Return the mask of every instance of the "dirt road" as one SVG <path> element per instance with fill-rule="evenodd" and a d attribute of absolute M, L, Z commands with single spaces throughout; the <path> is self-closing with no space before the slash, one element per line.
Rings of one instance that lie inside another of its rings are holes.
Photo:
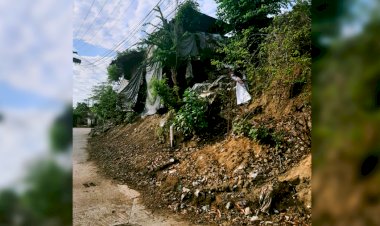
<path fill-rule="evenodd" d="M 186 226 L 191 224 L 169 217 L 154 215 L 145 209 L 143 205 L 139 202 L 139 194 L 137 191 L 130 189 L 125 185 L 118 184 L 100 175 L 97 168 L 93 162 L 87 160 L 88 156 L 86 150 L 87 139 L 90 129 L 84 128 L 74 128 L 73 133 L 73 225 L 109 226 L 113 225 L 126 226 L 172 226 L 182 225 Z"/>

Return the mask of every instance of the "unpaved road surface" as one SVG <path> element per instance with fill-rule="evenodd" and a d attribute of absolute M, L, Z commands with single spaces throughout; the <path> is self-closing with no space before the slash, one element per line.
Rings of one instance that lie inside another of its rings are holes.
<path fill-rule="evenodd" d="M 88 133 L 90 132 L 90 128 L 74 128 L 73 133 L 73 225 L 107 226 L 116 225 L 123 226 L 176 226 L 180 225 L 188 226 L 192 224 L 160 215 L 154 215 L 146 209 L 139 201 L 139 193 L 129 188 L 125 185 L 121 185 L 116 183 L 111 180 L 105 178 L 99 174 L 94 162 L 88 161 L 88 157 L 86 149 Z"/>

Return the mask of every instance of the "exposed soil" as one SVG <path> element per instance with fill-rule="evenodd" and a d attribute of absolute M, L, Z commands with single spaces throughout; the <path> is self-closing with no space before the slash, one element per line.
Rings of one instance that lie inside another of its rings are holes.
<path fill-rule="evenodd" d="M 159 215 L 150 213 L 140 202 L 139 192 L 131 189 L 126 185 L 119 184 L 98 174 L 96 165 L 92 162 L 87 160 L 87 154 L 86 150 L 87 136 L 91 129 L 84 128 L 74 128 L 73 135 L 74 150 L 73 155 L 73 225 L 92 225 L 97 226 L 112 225 L 139 226 L 144 225 L 167 226 L 175 226 L 180 225 L 189 226 L 193 224 L 173 218 L 173 214 L 167 215 Z"/>
<path fill-rule="evenodd" d="M 175 148 L 170 148 L 168 140 L 161 141 L 156 135 L 160 122 L 167 116 L 153 115 L 132 124 L 116 126 L 99 135 L 94 136 L 90 141 L 90 156 L 103 170 L 104 174 L 139 191 L 145 205 L 153 211 L 178 213 L 193 223 L 223 225 L 311 225 L 311 106 L 303 103 L 303 93 L 282 103 L 284 97 L 266 95 L 246 107 L 237 108 L 233 114 L 234 118 L 245 118 L 249 123 L 266 127 L 269 131 L 282 133 L 281 143 L 276 145 L 270 140 L 258 142 L 243 136 L 234 136 L 228 127 L 216 136 L 195 137 L 191 140 L 179 142 Z"/>

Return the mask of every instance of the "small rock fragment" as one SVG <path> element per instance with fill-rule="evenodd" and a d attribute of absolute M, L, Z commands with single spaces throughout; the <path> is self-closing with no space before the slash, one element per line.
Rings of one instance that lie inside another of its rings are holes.
<path fill-rule="evenodd" d="M 247 207 L 244 209 L 244 213 L 246 216 L 251 214 L 251 211 L 249 207 Z"/>
<path fill-rule="evenodd" d="M 197 188 L 196 191 L 194 193 L 195 196 L 198 197 L 200 192 L 199 188 L 198 190 Z"/>
<path fill-rule="evenodd" d="M 254 222 L 259 220 L 259 217 L 257 216 L 252 216 L 250 219 L 251 222 Z"/>
<path fill-rule="evenodd" d="M 202 210 L 206 212 L 209 211 L 209 205 L 204 205 L 206 206 L 202 206 Z"/>

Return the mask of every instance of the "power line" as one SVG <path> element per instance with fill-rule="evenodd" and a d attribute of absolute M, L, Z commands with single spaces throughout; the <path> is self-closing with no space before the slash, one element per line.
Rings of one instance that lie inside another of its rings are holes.
<path fill-rule="evenodd" d="M 127 41 L 131 40 L 131 39 L 136 32 L 137 32 L 139 27 L 151 14 L 154 10 L 154 8 L 158 6 L 162 1 L 163 0 L 159 0 L 159 1 L 148 13 L 133 29 L 132 32 L 134 34 L 124 39 L 117 44 L 113 49 L 106 52 L 104 56 L 99 59 L 92 62 L 92 63 L 96 63 L 100 61 L 111 54 L 113 52 L 116 50 L 123 44 Z"/>
<path fill-rule="evenodd" d="M 102 57 L 90 63 L 93 65 L 101 64 L 111 53 L 118 49 L 119 49 L 120 46 L 127 41 L 131 41 L 133 37 L 133 35 L 131 35 L 117 44 L 113 49 L 108 51 L 105 55 L 102 55 Z M 133 30 L 134 34 L 138 31 L 139 25 L 144 22 L 153 11 L 160 3 L 162 1 L 159 1 L 153 9 L 147 14 L 143 20 L 142 20 L 137 24 L 136 25 Z M 176 11 L 177 7 L 176 7 L 165 17 L 168 18 Z M 131 48 L 139 42 L 137 42 L 127 48 L 124 50 L 127 50 Z M 170 5 L 168 4 L 163 11 L 170 8 L 169 7 Z M 159 28 L 157 27 L 151 32 L 153 32 Z M 88 67 L 91 64 L 87 64 Z M 184 1 L 180 3 L 181 5 Z M 159 24 L 161 22 L 160 20 Z"/>
<path fill-rule="evenodd" d="M 96 29 L 96 32 L 89 41 L 85 41 L 88 43 L 91 43 L 106 24 L 109 21 L 110 17 L 109 15 L 106 20 L 104 22 L 100 27 L 101 28 Z M 118 16 L 116 20 L 114 20 L 114 21 L 110 27 L 113 27 L 116 23 L 116 22 L 120 20 L 123 14 L 121 11 Z M 125 12 L 126 12 L 130 9 L 132 5 L 135 0 L 131 0 L 129 4 L 124 11 Z M 113 10 L 110 14 L 112 16 L 118 7 L 117 6 L 120 5 L 121 1 L 122 0 L 118 0 L 120 1 L 118 2 L 116 8 L 115 6 Z M 88 46 L 84 48 L 83 51 L 87 50 L 90 47 Z M 83 44 L 81 44 L 81 45 L 77 47 L 80 48 L 85 45 Z"/>
<path fill-rule="evenodd" d="M 85 17 L 82 21 L 81 26 L 80 24 L 79 30 L 78 28 L 74 35 L 74 37 L 75 37 L 82 27 L 88 16 L 94 4 L 95 0 L 93 0 L 90 7 L 87 12 Z"/>
<path fill-rule="evenodd" d="M 100 14 L 104 8 L 104 7 L 109 0 L 105 0 L 102 6 L 101 7 L 101 8 L 98 13 L 94 18 L 92 22 L 84 33 L 82 34 L 80 38 L 77 39 L 83 39 L 83 38 L 87 33 L 89 30 L 94 24 L 96 20 L 96 19 Z"/>

